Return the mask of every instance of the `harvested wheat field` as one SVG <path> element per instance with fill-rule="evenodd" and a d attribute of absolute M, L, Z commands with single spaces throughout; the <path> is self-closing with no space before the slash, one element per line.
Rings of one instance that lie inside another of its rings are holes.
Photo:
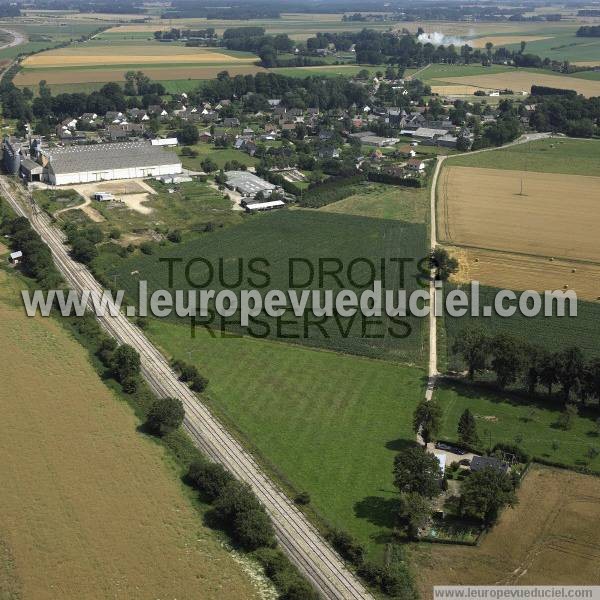
<path fill-rule="evenodd" d="M 460 246 L 466 246 L 549 257 L 600 262 L 600 248 L 597 237 L 600 226 L 600 177 L 451 166 L 444 168 L 438 186 L 438 234 L 440 241 Z"/>
<path fill-rule="evenodd" d="M 48 84 L 58 84 L 123 81 L 126 72 L 132 68 L 122 68 L 66 69 L 50 68 L 46 70 L 41 69 L 20 71 L 13 81 L 16 86 L 38 86 L 40 79 L 45 79 Z M 261 67 L 248 64 L 238 64 L 232 63 L 231 65 L 207 66 L 171 67 L 147 67 L 143 69 L 144 74 L 156 81 L 181 80 L 191 80 L 214 79 L 218 73 L 226 70 L 231 76 L 253 74 L 266 70 Z"/>
<path fill-rule="evenodd" d="M 412 557 L 416 561 L 415 571 L 424 600 L 432 598 L 432 585 L 537 585 L 600 585 L 600 530 L 597 526 L 600 515 L 600 478 L 535 465 L 526 476 L 518 493 L 519 503 L 515 508 L 505 510 L 496 526 L 477 547 L 425 544 L 416 547 Z"/>
<path fill-rule="evenodd" d="M 529 92 L 532 85 L 536 85 L 575 90 L 586 97 L 600 96 L 600 81 L 555 75 L 538 73 L 515 69 L 500 73 L 443 78 L 448 84 L 463 85 L 469 85 L 486 89 L 511 89 L 515 92 L 522 91 Z"/>
<path fill-rule="evenodd" d="M 136 432 L 137 420 L 128 407 L 117 399 L 101 381 L 86 358 L 84 350 L 53 319 L 27 318 L 18 302 L 17 279 L 0 270 L 0 410 L 2 414 L 0 437 L 0 597 L 13 599 L 64 600 L 177 598 L 232 599 L 259 598 L 258 587 L 222 546 L 213 531 L 208 531 L 160 446 Z"/>
<path fill-rule="evenodd" d="M 216 63 L 222 64 L 251 63 L 258 59 L 252 56 L 242 57 L 228 55 L 217 50 L 204 48 L 190 48 L 178 46 L 151 45 L 141 45 L 123 46 L 119 45 L 82 48 L 83 47 L 66 48 L 44 52 L 26 58 L 23 62 L 23 68 L 43 68 L 124 64 L 149 64 Z"/>
<path fill-rule="evenodd" d="M 471 281 L 478 281 L 483 285 L 504 289 L 509 289 L 521 291 L 533 289 L 539 291 L 565 289 L 575 290 L 579 299 L 597 301 L 600 297 L 600 265 L 572 262 L 556 259 L 512 254 L 503 252 L 465 248 L 447 247 L 451 254 L 459 260 L 459 272 L 452 278 L 454 283 L 467 283 Z"/>
<path fill-rule="evenodd" d="M 446 95 L 467 95 L 472 96 L 479 88 L 474 86 L 466 85 L 432 85 L 431 87 L 433 94 Z"/>
<path fill-rule="evenodd" d="M 532 42 L 547 39 L 552 36 L 510 35 L 493 35 L 469 40 L 470 45 L 475 48 L 485 48 L 487 42 L 491 42 L 495 47 L 513 44 L 520 44 L 521 41 Z"/>

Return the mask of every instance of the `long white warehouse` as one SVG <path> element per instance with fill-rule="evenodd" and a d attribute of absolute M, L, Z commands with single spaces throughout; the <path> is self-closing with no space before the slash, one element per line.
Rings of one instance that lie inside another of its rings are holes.
<path fill-rule="evenodd" d="M 114 143 L 48 148 L 41 149 L 41 161 L 46 170 L 48 183 L 55 185 L 75 184 L 118 179 L 153 177 L 178 174 L 182 173 L 182 164 L 177 155 L 173 152 L 147 142 L 135 142 Z"/>

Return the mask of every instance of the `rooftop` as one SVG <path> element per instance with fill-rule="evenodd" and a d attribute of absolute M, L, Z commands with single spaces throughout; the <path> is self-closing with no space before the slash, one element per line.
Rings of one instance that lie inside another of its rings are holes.
<path fill-rule="evenodd" d="M 179 164 L 180 160 L 175 153 L 167 151 L 160 147 L 144 141 L 131 142 L 95 144 L 65 147 L 47 148 L 42 151 L 44 155 L 48 157 L 51 168 L 55 174 L 137 167 L 150 167 L 164 165 Z"/>

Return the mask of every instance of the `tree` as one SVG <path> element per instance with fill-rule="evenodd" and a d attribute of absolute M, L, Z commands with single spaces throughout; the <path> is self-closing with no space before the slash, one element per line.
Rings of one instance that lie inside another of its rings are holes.
<path fill-rule="evenodd" d="M 463 482 L 460 503 L 461 511 L 464 515 L 482 520 L 486 525 L 492 525 L 497 520 L 500 509 L 506 506 L 514 506 L 517 502 L 512 479 L 509 475 L 501 471 L 488 467 L 482 470 L 473 473 Z"/>
<path fill-rule="evenodd" d="M 517 339 L 506 334 L 500 334 L 491 339 L 491 351 L 493 358 L 491 362 L 491 366 L 497 377 L 498 385 L 503 388 L 515 382 L 524 368 L 524 357 L 521 344 Z"/>
<path fill-rule="evenodd" d="M 423 439 L 426 444 L 434 440 L 437 436 L 439 431 L 442 415 L 442 411 L 440 405 L 434 400 L 427 401 L 423 399 L 416 408 L 413 417 L 413 429 L 416 433 L 420 433 Z"/>
<path fill-rule="evenodd" d="M 218 165 L 209 157 L 208 157 L 203 160 L 202 159 L 201 166 L 202 168 L 205 173 L 210 173 L 215 171 L 218 169 Z"/>
<path fill-rule="evenodd" d="M 554 384 L 558 382 L 558 369 L 557 356 L 552 353 L 546 352 L 539 359 L 539 382 L 546 387 L 548 391 L 548 395 L 552 395 L 552 388 Z"/>
<path fill-rule="evenodd" d="M 458 435 L 461 442 L 470 446 L 477 446 L 480 440 L 478 435 L 476 421 L 468 407 L 462 414 L 458 423 Z"/>
<path fill-rule="evenodd" d="M 178 133 L 178 139 L 181 144 L 188 145 L 192 145 L 196 144 L 199 140 L 199 134 L 198 129 L 195 124 L 189 123 L 184 123 Z"/>
<path fill-rule="evenodd" d="M 147 416 L 146 426 L 153 434 L 161 436 L 166 434 L 178 428 L 182 423 L 185 416 L 185 411 L 181 401 L 174 398 L 166 398 L 162 399 L 158 399 L 153 403 Z"/>
<path fill-rule="evenodd" d="M 271 522 L 264 509 L 260 508 L 242 512 L 236 514 L 233 520 L 233 534 L 239 543 L 246 549 L 251 551 L 263 547 L 274 547 L 276 542 Z"/>
<path fill-rule="evenodd" d="M 471 145 L 471 140 L 465 135 L 460 134 L 457 138 L 456 147 L 458 151 L 464 152 L 468 151 Z"/>
<path fill-rule="evenodd" d="M 281 596 L 282 600 L 318 600 L 322 597 L 311 587 L 309 583 L 301 579 L 299 579 L 291 583 L 287 588 L 286 592 Z"/>
<path fill-rule="evenodd" d="M 220 465 L 216 463 L 212 463 L 197 461 L 193 461 L 190 466 L 187 475 L 187 480 L 193 487 L 201 492 L 209 501 L 213 501 L 219 496 L 223 489 L 229 482 L 234 480 L 233 476 Z"/>
<path fill-rule="evenodd" d="M 460 355 L 468 366 L 468 376 L 470 380 L 473 380 L 476 373 L 486 368 L 489 355 L 489 341 L 484 331 L 478 327 L 470 326 L 462 330 L 452 346 L 453 353 Z"/>
<path fill-rule="evenodd" d="M 564 400 L 568 402 L 572 393 L 579 393 L 584 375 L 584 359 L 581 350 L 577 347 L 572 347 L 566 349 L 558 354 L 557 359 L 557 378 L 562 387 Z"/>
<path fill-rule="evenodd" d="M 94 244 L 90 241 L 82 237 L 73 241 L 72 246 L 71 254 L 74 259 L 84 264 L 89 264 L 98 256 L 98 252 Z"/>
<path fill-rule="evenodd" d="M 401 501 L 399 513 L 400 518 L 404 525 L 408 536 L 415 541 L 418 537 L 418 533 L 427 523 L 431 515 L 432 509 L 430 500 L 418 493 L 410 492 L 401 495 Z"/>
<path fill-rule="evenodd" d="M 557 424 L 561 429 L 566 430 L 570 430 L 578 414 L 578 408 L 573 404 L 567 404 L 564 410 L 561 414 L 558 419 Z"/>
<path fill-rule="evenodd" d="M 422 447 L 414 445 L 407 448 L 398 453 L 394 461 L 394 483 L 401 493 L 416 493 L 427 498 L 433 498 L 440 493 L 439 481 L 442 476 L 439 462 L 436 456 L 428 452 Z"/>
<path fill-rule="evenodd" d="M 120 383 L 129 378 L 138 377 L 140 372 L 140 356 L 134 348 L 126 344 L 119 347 L 113 352 L 111 368 L 113 373 Z"/>
<path fill-rule="evenodd" d="M 431 257 L 431 264 L 435 271 L 435 276 L 437 280 L 446 281 L 454 273 L 458 270 L 459 264 L 457 259 L 449 255 L 446 249 L 438 245 L 432 252 Z"/>

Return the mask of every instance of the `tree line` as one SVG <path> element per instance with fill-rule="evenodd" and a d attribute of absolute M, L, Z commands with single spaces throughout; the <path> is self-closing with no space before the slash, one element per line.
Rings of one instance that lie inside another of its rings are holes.
<path fill-rule="evenodd" d="M 586 98 L 573 92 L 569 94 L 560 93 L 551 95 L 539 94 L 539 90 L 532 89 L 532 98 L 535 102 L 535 110 L 531 115 L 529 121 L 531 127 L 538 131 L 551 131 L 563 133 L 575 137 L 591 137 L 599 132 L 597 124 L 600 119 L 600 97 Z"/>
<path fill-rule="evenodd" d="M 479 327 L 467 327 L 458 334 L 452 345 L 452 352 L 461 358 L 467 367 L 467 377 L 471 381 L 488 370 L 495 374 L 497 386 L 502 389 L 512 386 L 520 387 L 532 395 L 542 386 L 550 397 L 557 385 L 560 389 L 560 394 L 565 407 L 577 403 L 585 403 L 599 411 L 600 403 L 600 358 L 586 359 L 580 348 L 573 346 L 556 352 L 505 333 L 489 334 Z"/>
<path fill-rule="evenodd" d="M 36 280 L 42 289 L 48 290 L 60 287 L 63 281 L 61 276 L 55 266 L 49 249 L 43 242 L 41 238 L 31 226 L 29 220 L 24 217 L 11 218 L 9 212 L 0 203 L 0 230 L 4 235 L 8 235 L 10 246 L 13 251 L 21 251 L 23 256 L 20 262 L 20 268 L 25 275 Z"/>

